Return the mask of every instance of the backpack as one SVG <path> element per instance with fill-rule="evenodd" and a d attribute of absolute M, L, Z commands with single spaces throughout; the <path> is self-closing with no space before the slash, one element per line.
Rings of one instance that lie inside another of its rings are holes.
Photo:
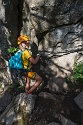
<path fill-rule="evenodd" d="M 20 69 L 23 69 L 22 58 L 22 53 L 23 51 L 22 50 L 18 50 L 9 60 L 9 66 L 10 70 L 12 68 Z"/>

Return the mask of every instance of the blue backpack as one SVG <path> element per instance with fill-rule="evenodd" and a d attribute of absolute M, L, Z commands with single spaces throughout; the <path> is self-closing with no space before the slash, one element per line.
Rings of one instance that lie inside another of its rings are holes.
<path fill-rule="evenodd" d="M 18 50 L 9 60 L 9 66 L 10 70 L 12 68 L 20 69 L 23 69 L 22 58 L 22 53 L 23 51 L 22 50 Z"/>

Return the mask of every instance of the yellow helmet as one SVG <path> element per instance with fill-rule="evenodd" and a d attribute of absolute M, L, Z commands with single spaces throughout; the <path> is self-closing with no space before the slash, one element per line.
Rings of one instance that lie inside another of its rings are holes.
<path fill-rule="evenodd" d="M 24 35 L 20 35 L 17 40 L 17 44 L 19 44 L 24 41 L 30 41 L 30 38 L 28 36 Z"/>

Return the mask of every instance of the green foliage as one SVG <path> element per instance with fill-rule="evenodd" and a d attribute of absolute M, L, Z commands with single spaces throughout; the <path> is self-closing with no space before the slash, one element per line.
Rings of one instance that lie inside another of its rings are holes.
<path fill-rule="evenodd" d="M 14 96 L 19 94 L 20 93 L 24 93 L 25 91 L 25 86 L 21 86 L 20 84 L 11 84 L 10 86 L 9 84 L 8 91 L 9 92 Z"/>
<path fill-rule="evenodd" d="M 8 52 L 11 54 L 13 54 L 17 52 L 18 50 L 18 48 L 14 47 L 12 47 L 8 49 Z"/>
<path fill-rule="evenodd" d="M 74 60 L 73 71 L 72 69 L 70 77 L 66 77 L 65 80 L 68 85 L 69 90 L 78 91 L 79 91 L 83 90 L 83 60 L 82 62 L 78 62 L 77 56 Z"/>
<path fill-rule="evenodd" d="M 78 62 L 80 63 L 76 63 L 74 66 L 73 70 L 73 74 L 72 78 L 77 81 L 83 83 L 83 62 Z"/>

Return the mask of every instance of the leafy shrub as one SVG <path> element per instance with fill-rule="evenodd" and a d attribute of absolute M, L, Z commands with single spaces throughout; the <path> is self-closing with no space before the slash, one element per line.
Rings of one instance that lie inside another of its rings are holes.
<path fill-rule="evenodd" d="M 77 55 L 74 60 L 73 70 L 71 70 L 71 72 L 70 77 L 67 77 L 65 78 L 66 82 L 68 85 L 69 90 L 74 90 L 76 93 L 76 91 L 80 91 L 83 90 L 83 60 L 82 62 L 78 62 L 78 60 Z"/>
<path fill-rule="evenodd" d="M 14 47 L 12 47 L 8 49 L 8 52 L 12 55 L 18 51 L 18 48 Z"/>
<path fill-rule="evenodd" d="M 73 74 L 72 78 L 80 83 L 83 83 L 83 62 L 78 62 L 80 63 L 76 63 L 73 69 Z"/>

